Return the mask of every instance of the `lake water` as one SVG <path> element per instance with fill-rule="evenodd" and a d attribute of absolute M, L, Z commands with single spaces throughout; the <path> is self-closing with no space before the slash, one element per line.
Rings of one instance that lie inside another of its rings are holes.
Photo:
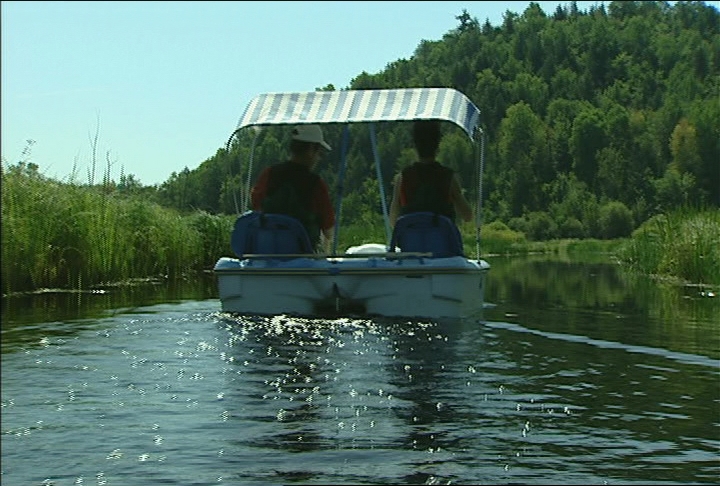
<path fill-rule="evenodd" d="M 349 318 L 323 320 L 277 317 L 232 318 L 221 313 L 213 278 L 187 284 L 118 289 L 92 294 L 51 294 L 2 301 L 2 485 L 43 485 L 450 484 L 711 484 L 720 482 L 720 298 L 707 296 L 719 288 L 663 286 L 647 279 L 629 277 L 609 262 L 536 258 L 492 259 L 486 294 L 487 308 L 478 317 L 458 322 Z"/>

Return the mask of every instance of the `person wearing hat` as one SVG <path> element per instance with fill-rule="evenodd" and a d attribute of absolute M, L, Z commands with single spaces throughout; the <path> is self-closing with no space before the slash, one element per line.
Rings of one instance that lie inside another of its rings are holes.
<path fill-rule="evenodd" d="M 413 127 L 413 139 L 418 157 L 418 161 L 402 170 L 394 182 L 394 191 L 389 214 L 390 223 L 394 226 L 399 216 L 413 212 L 426 211 L 444 215 L 455 221 L 457 215 L 466 222 L 472 220 L 473 214 L 471 206 L 463 194 L 457 174 L 453 170 L 438 163 L 436 157 L 441 139 L 441 129 L 439 120 L 415 120 Z"/>
<path fill-rule="evenodd" d="M 332 229 L 335 223 L 335 216 L 330 199 L 327 183 L 312 170 L 325 152 L 332 149 L 325 141 L 320 126 L 313 124 L 301 124 L 293 127 L 289 146 L 290 160 L 265 168 L 260 174 L 251 192 L 252 206 L 254 210 L 288 215 L 300 220 L 306 229 L 313 247 L 330 254 L 332 238 Z"/>

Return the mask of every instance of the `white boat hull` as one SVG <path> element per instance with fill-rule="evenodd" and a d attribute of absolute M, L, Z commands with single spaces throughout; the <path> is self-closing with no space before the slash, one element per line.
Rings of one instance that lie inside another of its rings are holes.
<path fill-rule="evenodd" d="M 383 204 L 383 217 L 388 233 L 387 245 L 370 243 L 349 249 L 344 255 L 330 257 L 313 255 L 314 245 L 301 222 L 284 211 L 249 210 L 246 203 L 233 228 L 230 245 L 236 258 L 221 257 L 215 265 L 222 311 L 243 314 L 291 314 L 316 315 L 323 313 L 440 318 L 461 318 L 478 314 L 483 308 L 485 278 L 490 265 L 479 257 L 479 238 L 483 212 L 482 181 L 485 139 L 480 123 L 480 111 L 468 97 L 453 88 L 399 88 L 389 89 L 325 91 L 260 94 L 251 100 L 226 145 L 229 153 L 233 144 L 244 140 L 239 134 L 245 129 L 269 126 L 286 126 L 300 124 L 345 124 L 339 157 L 338 199 L 335 213 L 339 217 L 343 193 L 343 176 L 347 163 L 349 124 L 369 124 L 370 141 L 377 175 L 377 184 Z M 391 224 L 381 175 L 383 170 L 378 154 L 374 123 L 407 122 L 421 120 L 448 122 L 463 130 L 478 150 L 474 149 L 477 187 L 477 204 L 474 210 L 478 256 L 476 261 L 465 257 L 463 239 L 453 217 L 433 206 L 399 215 Z M 332 239 L 334 251 L 337 247 L 339 226 L 335 225 Z M 249 163 L 252 167 L 255 142 L 254 137 Z M 248 181 L 245 194 L 252 192 Z"/>
<path fill-rule="evenodd" d="M 464 318 L 482 311 L 486 273 L 491 266 L 483 260 L 471 260 L 464 257 L 433 258 L 392 256 L 352 255 L 353 256 L 320 258 L 301 257 L 283 260 L 275 258 L 220 258 L 213 269 L 218 279 L 219 296 L 223 312 L 253 315 L 294 314 L 299 315 L 338 314 L 441 318 Z"/>

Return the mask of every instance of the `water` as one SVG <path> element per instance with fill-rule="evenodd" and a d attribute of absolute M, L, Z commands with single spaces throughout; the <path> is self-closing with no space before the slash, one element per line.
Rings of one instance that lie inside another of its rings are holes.
<path fill-rule="evenodd" d="M 182 286 L 113 290 L 105 294 L 49 295 L 2 301 L 2 485 L 417 484 L 712 484 L 720 481 L 720 299 L 702 296 L 709 289 L 668 287 L 626 276 L 610 263 L 493 258 L 486 298 L 490 304 L 480 317 L 459 322 L 351 318 L 320 320 L 279 317 L 237 319 L 220 313 L 212 279 Z"/>

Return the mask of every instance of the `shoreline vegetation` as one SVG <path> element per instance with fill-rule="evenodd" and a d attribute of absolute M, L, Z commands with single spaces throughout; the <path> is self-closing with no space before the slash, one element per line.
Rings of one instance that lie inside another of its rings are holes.
<path fill-rule="evenodd" d="M 237 215 L 214 215 L 200 210 L 186 215 L 133 195 L 128 195 L 109 181 L 93 186 L 56 181 L 40 175 L 36 169 L 21 164 L 2 168 L 2 295 L 53 290 L 62 291 L 83 291 L 156 279 L 190 278 L 200 272 L 210 272 L 220 256 L 233 256 L 229 238 Z M 486 259 L 489 255 L 566 254 L 607 254 L 628 270 L 670 280 L 683 285 L 720 285 L 720 212 L 716 209 L 683 208 L 667 214 L 658 215 L 643 223 L 626 239 L 599 240 L 595 239 L 533 241 L 498 220 L 484 225 L 480 235 L 481 256 Z M 350 246 L 386 240 L 381 214 L 362 218 L 339 234 L 338 253 Z M 477 253 L 476 231 L 473 223 L 463 223 L 460 227 L 467 255 L 474 257 Z"/>
<path fill-rule="evenodd" d="M 508 12 L 499 25 L 479 21 L 463 9 L 455 26 L 436 40 L 421 40 L 410 58 L 393 60 L 375 74 L 362 72 L 345 87 L 316 87 L 320 91 L 380 89 L 384 87 L 434 86 L 455 87 L 482 108 L 483 160 L 482 192 L 467 183 L 478 178 L 474 145 L 456 129 L 446 131 L 437 158 L 456 172 L 472 202 L 482 198 L 482 227 L 480 239 L 474 223 L 460 224 L 467 256 L 487 259 L 540 254 L 563 259 L 610 261 L 640 277 L 648 275 L 670 285 L 720 286 L 720 167 L 718 163 L 720 124 L 719 10 L 703 2 L 627 1 L 594 6 L 584 12 L 571 3 L 548 14 L 532 2 L 523 12 Z M 105 173 L 100 173 L 99 124 L 90 140 L 87 184 L 77 183 L 76 165 L 68 178 L 58 181 L 45 177 L 30 156 L 35 141 L 30 138 L 15 163 L 2 158 L 2 294 L 43 289 L 90 289 L 149 277 L 168 283 L 180 278 L 197 279 L 198 271 L 211 272 L 219 256 L 232 256 L 230 234 L 242 200 L 247 200 L 248 184 L 266 164 L 285 160 L 288 132 L 282 127 L 268 127 L 260 132 L 242 131 L 230 146 L 220 147 L 204 160 L 173 173 L 161 184 L 147 186 L 122 168 L 116 182 L 112 181 L 110 151 L 105 153 Z M 368 177 L 371 154 L 364 142 L 367 128 L 357 127 L 343 152 L 342 176 L 330 159 L 316 168 L 333 192 L 344 191 L 337 253 L 352 245 L 389 240 L 378 197 L 378 183 L 389 187 L 395 172 L 415 161 L 407 126 L 390 123 L 373 158 L 386 160 L 379 177 Z M 342 126 L 327 126 L 327 137 L 339 140 Z"/>

